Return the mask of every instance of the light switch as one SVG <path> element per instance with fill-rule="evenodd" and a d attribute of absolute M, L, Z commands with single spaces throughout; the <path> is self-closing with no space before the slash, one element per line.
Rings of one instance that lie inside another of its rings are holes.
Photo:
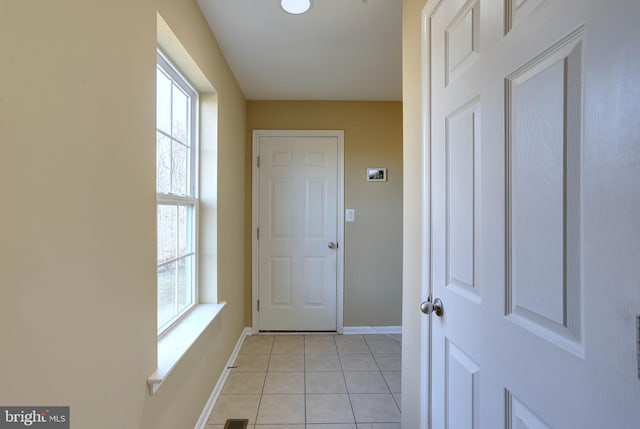
<path fill-rule="evenodd" d="M 346 209 L 346 222 L 354 222 L 355 220 L 355 210 L 353 209 Z"/>

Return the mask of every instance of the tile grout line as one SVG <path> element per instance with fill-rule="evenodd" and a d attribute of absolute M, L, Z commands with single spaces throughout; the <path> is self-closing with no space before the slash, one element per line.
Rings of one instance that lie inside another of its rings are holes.
<path fill-rule="evenodd" d="M 396 406 L 398 406 L 393 395 L 392 389 L 387 380 L 382 369 L 379 364 L 376 358 L 375 359 L 375 355 L 369 346 L 368 341 L 367 343 L 365 339 L 365 342 L 371 353 L 372 357 L 385 384 Z"/>
<path fill-rule="evenodd" d="M 273 344 L 275 340 L 275 335 L 272 340 L 271 346 L 268 357 L 267 361 L 267 365 L 265 371 L 265 377 L 261 391 L 255 418 L 254 423 L 254 429 L 258 423 L 258 419 L 260 408 L 262 404 L 263 394 L 264 396 L 264 390 L 266 385 L 267 377 L 269 371 L 269 367 L 271 360 L 271 356 L 273 348 Z"/>
<path fill-rule="evenodd" d="M 350 408 L 352 413 L 354 425 L 355 426 L 357 427 L 357 423 L 354 410 L 353 405 L 346 380 L 346 378 L 344 372 L 344 368 L 342 364 L 341 354 L 338 348 L 337 342 L 335 340 L 335 335 L 334 338 L 334 342 L 336 346 L 336 351 L 338 355 L 338 361 L 340 365 L 340 367 L 345 385 L 345 389 L 347 393 L 347 397 L 349 401 Z"/>
<path fill-rule="evenodd" d="M 347 392 L 347 396 L 352 413 L 354 424 L 357 428 L 358 423 L 356 418 L 352 400 L 351 399 L 351 395 L 346 379 L 344 368 L 342 364 L 342 360 L 341 355 L 337 349 L 337 343 L 336 346 L 336 350 L 338 353 L 338 358 L 343 377 L 343 379 L 345 383 L 345 388 Z M 364 341 L 364 337 L 360 337 L 363 338 Z"/>
<path fill-rule="evenodd" d="M 308 419 L 307 416 L 307 397 L 306 374 L 306 336 L 302 334 L 303 354 L 303 395 L 304 417 L 304 425 L 306 429 Z"/>
<path fill-rule="evenodd" d="M 377 359 L 376 360 L 375 355 L 369 346 L 369 343 L 365 340 L 367 346 L 371 352 L 372 355 L 375 363 L 379 370 L 384 382 L 388 389 L 392 399 L 393 399 L 394 403 L 398 409 L 400 412 L 401 410 L 400 405 L 399 405 L 389 384 L 386 378 L 382 369 L 381 369 Z M 400 346 L 400 347 L 402 351 L 402 346 L 400 342 L 394 337 L 390 335 L 389 337 L 397 344 Z"/>

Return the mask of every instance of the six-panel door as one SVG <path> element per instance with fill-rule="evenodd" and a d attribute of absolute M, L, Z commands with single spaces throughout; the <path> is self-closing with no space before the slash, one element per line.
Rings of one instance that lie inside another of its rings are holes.
<path fill-rule="evenodd" d="M 637 379 L 635 316 L 640 311 L 637 280 L 626 274 L 637 269 L 637 252 L 619 252 L 619 247 L 634 250 L 639 228 L 628 216 L 621 216 L 620 207 L 638 211 L 639 202 L 624 197 L 638 194 L 640 170 L 628 168 L 629 159 L 637 159 L 638 147 L 630 144 L 631 133 L 607 112 L 623 113 L 634 109 L 632 99 L 620 95 L 624 81 L 617 88 L 601 71 L 618 63 L 618 76 L 629 78 L 640 62 L 636 47 L 634 57 L 612 57 L 617 42 L 630 49 L 633 43 L 616 33 L 616 26 L 632 27 L 638 2 L 620 1 L 605 7 L 595 1 L 565 0 L 445 0 L 429 2 L 425 11 L 425 51 L 428 56 L 425 84 L 429 84 L 428 119 L 431 191 L 431 277 L 425 287 L 444 302 L 444 317 L 431 316 L 431 411 L 433 428 L 640 428 L 640 383 Z M 613 218 L 622 219 L 612 231 L 623 230 L 616 243 L 602 232 Z M 602 115 L 610 117 L 605 124 L 599 120 Z"/>
<path fill-rule="evenodd" d="M 259 297 L 260 301 L 259 318 L 259 330 L 286 331 L 336 331 L 337 251 L 329 245 L 337 240 L 337 210 L 338 142 L 336 137 L 308 136 L 259 136 L 260 165 L 259 172 L 259 222 L 260 234 L 258 242 Z"/>

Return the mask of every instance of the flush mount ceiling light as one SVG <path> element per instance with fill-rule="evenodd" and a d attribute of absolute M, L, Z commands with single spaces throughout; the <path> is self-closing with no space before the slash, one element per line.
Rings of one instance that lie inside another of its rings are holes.
<path fill-rule="evenodd" d="M 280 4 L 283 9 L 288 13 L 296 15 L 302 14 L 306 12 L 310 9 L 311 5 L 311 0 L 280 0 Z"/>

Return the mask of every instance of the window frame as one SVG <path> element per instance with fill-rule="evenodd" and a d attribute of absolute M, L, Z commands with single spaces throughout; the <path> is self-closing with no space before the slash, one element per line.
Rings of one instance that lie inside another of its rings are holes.
<path fill-rule="evenodd" d="M 157 334 L 159 339 L 165 335 L 191 312 L 199 303 L 199 186 L 199 93 L 162 50 L 158 48 L 157 55 L 156 70 L 160 69 L 188 98 L 188 106 L 190 114 L 186 136 L 189 149 L 188 165 L 189 171 L 188 176 L 187 195 L 182 195 L 171 193 L 158 192 L 157 175 L 158 170 L 156 157 L 156 246 L 158 231 L 158 210 L 161 205 L 181 207 L 186 206 L 187 212 L 192 211 L 191 220 L 191 227 L 188 233 L 192 245 L 185 255 L 178 256 L 171 261 L 175 262 L 193 255 L 193 266 L 191 290 L 192 302 L 165 324 L 157 328 Z M 158 293 L 158 269 L 163 265 L 170 264 L 170 260 L 160 263 L 156 254 L 156 297 Z M 157 116 L 156 115 L 156 152 L 158 145 L 157 134 L 161 133 L 173 141 L 177 140 L 158 128 Z M 159 307 L 156 298 L 156 317 L 158 317 Z M 158 88 L 156 79 L 156 113 Z M 173 114 L 173 105 L 171 109 Z"/>

